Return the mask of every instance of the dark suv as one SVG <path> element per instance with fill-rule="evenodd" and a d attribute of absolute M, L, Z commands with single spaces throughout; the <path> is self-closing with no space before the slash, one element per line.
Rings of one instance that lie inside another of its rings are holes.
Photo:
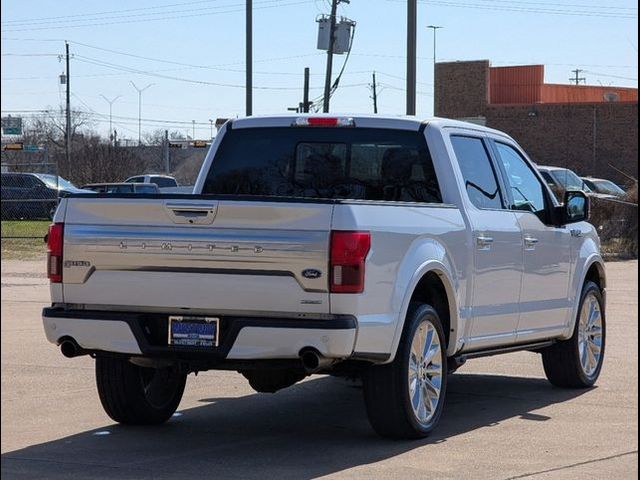
<path fill-rule="evenodd" d="M 50 219 L 55 211 L 60 194 L 64 192 L 76 193 L 83 192 L 64 178 L 49 174 L 31 173 L 1 173 L 1 219 L 6 220 L 26 219 L 30 220 L 41 219 Z"/>

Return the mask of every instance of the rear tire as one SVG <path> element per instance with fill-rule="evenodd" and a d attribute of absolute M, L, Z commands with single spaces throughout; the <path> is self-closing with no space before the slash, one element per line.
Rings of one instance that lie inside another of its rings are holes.
<path fill-rule="evenodd" d="M 375 431 L 381 436 L 395 438 L 413 439 L 425 437 L 436 427 L 441 416 L 444 404 L 447 384 L 447 363 L 445 335 L 438 315 L 434 308 L 428 305 L 416 303 L 410 306 L 406 319 L 403 333 L 394 361 L 390 364 L 368 367 L 363 374 L 363 388 L 368 418 Z"/>
<path fill-rule="evenodd" d="M 130 363 L 128 359 L 97 356 L 96 361 L 96 378 L 98 393 L 105 412 L 115 421 L 123 424 L 138 425 L 160 424 L 166 422 L 176 410 L 181 400 L 184 391 L 186 380 L 186 374 L 180 373 L 172 368 L 145 368 Z"/>
<path fill-rule="evenodd" d="M 550 382 L 555 386 L 567 388 L 587 388 L 594 385 L 601 371 L 603 363 L 605 350 L 606 328 L 604 305 L 602 294 L 599 286 L 592 282 L 587 282 L 583 288 L 573 334 L 569 340 L 559 342 L 541 352 L 545 374 Z"/>

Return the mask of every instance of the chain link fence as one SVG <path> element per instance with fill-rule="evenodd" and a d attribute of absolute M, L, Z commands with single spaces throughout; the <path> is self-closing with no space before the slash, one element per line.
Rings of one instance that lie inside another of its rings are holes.
<path fill-rule="evenodd" d="M 2 163 L 1 186 L 1 239 L 41 239 L 46 234 L 47 228 L 58 204 L 58 198 L 62 180 L 58 177 L 56 163 L 44 162 L 22 162 Z"/>
<path fill-rule="evenodd" d="M 602 249 L 605 254 L 616 257 L 627 258 L 638 258 L 638 218 L 637 187 L 622 200 L 603 198 L 593 198 L 591 204 L 591 215 L 590 222 L 596 227 L 602 243 Z"/>

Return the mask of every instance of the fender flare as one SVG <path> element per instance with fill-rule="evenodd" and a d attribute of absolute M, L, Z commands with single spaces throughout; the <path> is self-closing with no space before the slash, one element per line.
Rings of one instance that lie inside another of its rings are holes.
<path fill-rule="evenodd" d="M 452 279 L 454 278 L 449 267 L 440 261 L 436 260 L 428 260 L 420 265 L 413 274 L 406 290 L 402 301 L 401 308 L 396 320 L 396 326 L 392 343 L 390 356 L 385 363 L 389 363 L 394 360 L 403 331 L 406 317 L 413 294 L 418 284 L 423 277 L 429 273 L 436 273 L 441 280 L 444 286 L 448 298 L 450 317 L 450 335 L 447 355 L 450 356 L 454 354 L 457 349 L 458 340 L 461 334 L 459 327 L 459 314 L 457 306 L 455 284 Z"/>
<path fill-rule="evenodd" d="M 580 273 L 580 282 L 574 285 L 576 294 L 571 312 L 566 329 L 565 329 L 561 338 L 563 340 L 567 340 L 571 338 L 574 330 L 581 298 L 582 290 L 586 280 L 587 274 L 593 265 L 597 266 L 599 275 L 602 282 L 602 288 L 603 298 L 605 302 L 605 312 L 606 310 L 606 286 L 607 284 L 605 262 L 599 253 L 592 253 L 584 263 L 584 265 Z"/>

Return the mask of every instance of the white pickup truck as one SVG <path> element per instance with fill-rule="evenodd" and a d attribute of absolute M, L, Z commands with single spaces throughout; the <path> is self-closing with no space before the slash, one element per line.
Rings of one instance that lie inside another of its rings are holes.
<path fill-rule="evenodd" d="M 88 354 L 95 358 L 98 393 L 108 416 L 124 424 L 149 424 L 166 422 L 179 406 L 188 373 L 214 369 L 237 370 L 260 392 L 276 392 L 314 373 L 362 377 L 367 414 L 375 431 L 384 436 L 414 438 L 428 434 L 440 420 L 449 374 L 471 358 L 523 350 L 540 353 L 548 379 L 556 386 L 578 388 L 593 386 L 603 365 L 605 341 L 605 270 L 595 229 L 587 222 L 589 203 L 583 192 L 568 192 L 561 206 L 527 156 L 512 138 L 498 131 L 458 121 L 379 117 L 281 116 L 238 119 L 226 123 L 206 157 L 193 195 L 71 195 L 61 201 L 48 235 L 48 269 L 53 304 L 42 312 L 46 337 L 68 357 Z"/>

